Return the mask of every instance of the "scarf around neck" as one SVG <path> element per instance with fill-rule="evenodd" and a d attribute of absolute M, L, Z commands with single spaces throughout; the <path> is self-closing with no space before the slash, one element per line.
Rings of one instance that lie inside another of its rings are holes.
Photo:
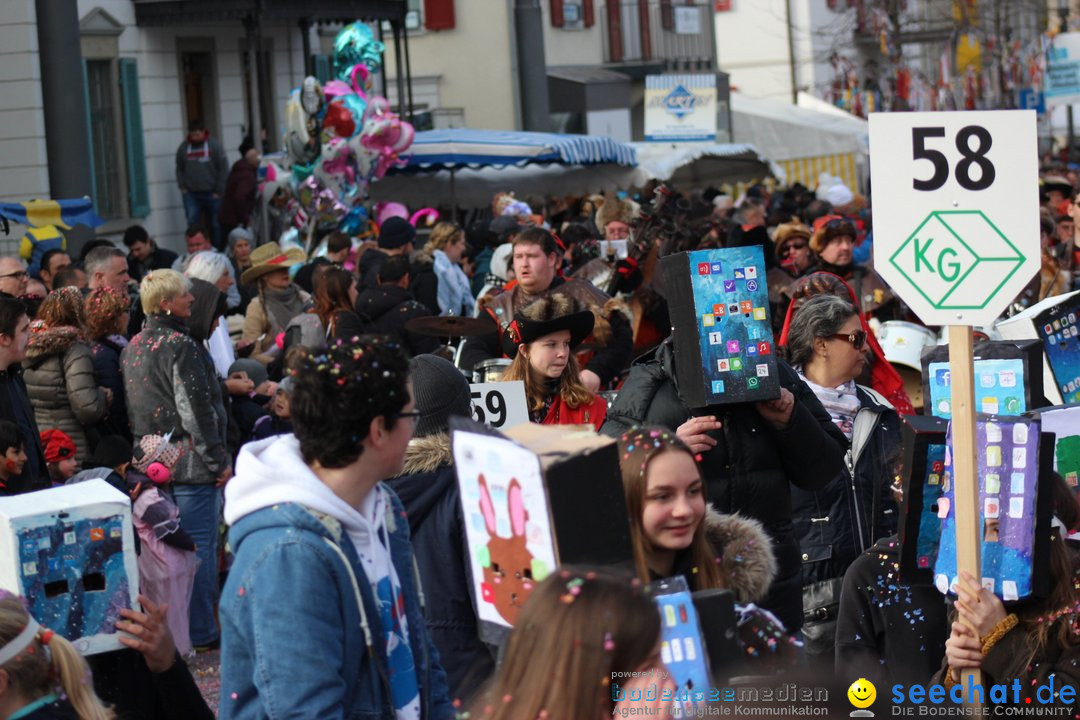
<path fill-rule="evenodd" d="M 839 429 L 845 434 L 849 441 L 852 439 L 855 417 L 862 405 L 858 397 L 854 380 L 850 380 L 834 388 L 828 388 L 817 384 L 805 376 L 803 368 L 799 366 L 798 371 L 801 378 L 814 393 Z"/>
<path fill-rule="evenodd" d="M 262 294 L 265 304 L 264 310 L 270 323 L 280 331 L 286 329 L 291 319 L 304 312 L 307 308 L 306 302 L 302 298 L 298 287 L 294 284 L 290 284 L 286 289 L 276 290 L 269 288 L 264 288 Z"/>

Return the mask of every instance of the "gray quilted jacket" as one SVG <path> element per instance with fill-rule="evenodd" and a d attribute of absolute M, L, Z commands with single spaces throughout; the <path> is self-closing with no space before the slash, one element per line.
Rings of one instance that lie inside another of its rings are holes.
<path fill-rule="evenodd" d="M 108 410 L 105 391 L 98 386 L 94 376 L 90 348 L 75 327 L 61 326 L 36 330 L 32 333 L 28 347 L 23 376 L 39 430 L 58 428 L 70 436 L 76 447 L 76 457 L 80 464 L 89 452 L 86 429 L 104 418 Z"/>
<path fill-rule="evenodd" d="M 135 336 L 121 356 L 129 421 L 136 446 L 143 435 L 172 432 L 172 442 L 181 444 L 184 451 L 173 471 L 173 481 L 179 484 L 211 484 L 229 465 L 226 444 L 226 415 L 219 381 L 210 355 L 190 334 L 184 322 L 174 317 L 150 315 L 140 333 Z"/>

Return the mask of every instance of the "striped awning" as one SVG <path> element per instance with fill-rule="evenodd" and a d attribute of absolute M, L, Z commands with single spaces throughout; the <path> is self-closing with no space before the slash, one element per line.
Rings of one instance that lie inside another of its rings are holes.
<path fill-rule="evenodd" d="M 817 188 L 819 175 L 823 172 L 839 177 L 850 190 L 857 191 L 859 187 L 855 153 L 836 154 L 776 161 L 786 172 L 786 179 L 789 186 L 797 182 L 801 183 L 808 188 L 813 189 Z"/>
<path fill-rule="evenodd" d="M 450 169 L 517 166 L 536 164 L 590 165 L 595 164 L 611 164 L 634 167 L 637 155 L 631 146 L 600 136 L 462 129 L 417 132 L 412 146 L 403 157 L 407 162 L 406 167 L 390 170 L 395 173 Z"/>

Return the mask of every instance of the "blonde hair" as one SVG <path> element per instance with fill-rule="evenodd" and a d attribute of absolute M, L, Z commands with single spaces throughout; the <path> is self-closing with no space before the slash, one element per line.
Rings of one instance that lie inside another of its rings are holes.
<path fill-rule="evenodd" d="M 444 250 L 449 245 L 453 244 L 463 231 L 461 227 L 454 223 L 442 221 L 436 224 L 430 233 L 430 237 L 424 248 L 428 253 L 432 253 L 436 250 Z"/>
<path fill-rule="evenodd" d="M 114 713 L 95 695 L 90 671 L 85 661 L 70 642 L 45 628 L 40 628 L 27 647 L 1 668 L 8 674 L 9 683 L 15 692 L 29 700 L 35 700 L 55 690 L 66 697 L 81 720 L 112 720 Z M 12 595 L 0 598 L 0 646 L 8 644 L 27 627 L 32 620 L 19 597 Z"/>
<path fill-rule="evenodd" d="M 164 269 L 162 270 L 153 270 L 144 277 L 140 284 L 140 300 L 143 311 L 148 316 L 162 313 L 160 302 L 175 298 L 190 290 L 191 286 L 190 280 L 178 272 L 172 270 Z"/>

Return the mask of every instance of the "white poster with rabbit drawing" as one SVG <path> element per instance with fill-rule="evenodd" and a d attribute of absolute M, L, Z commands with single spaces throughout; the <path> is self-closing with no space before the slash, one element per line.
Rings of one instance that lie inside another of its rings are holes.
<path fill-rule="evenodd" d="M 479 620 L 509 627 L 514 625 L 521 607 L 533 588 L 557 567 L 549 512 L 539 459 L 535 454 L 511 441 L 486 435 L 458 431 L 453 433 L 453 454 L 458 480 Z"/>

